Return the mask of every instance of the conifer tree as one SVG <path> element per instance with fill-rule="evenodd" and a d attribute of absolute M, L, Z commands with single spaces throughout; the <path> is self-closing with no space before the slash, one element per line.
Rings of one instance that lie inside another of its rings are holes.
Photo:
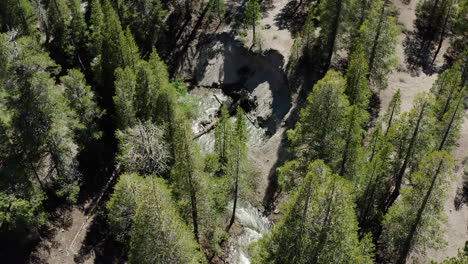
<path fill-rule="evenodd" d="M 94 59 L 100 55 L 101 55 L 104 35 L 104 15 L 100 1 L 101 0 L 92 0 L 90 6 L 91 4 L 90 11 L 90 21 L 89 30 L 90 32 L 88 45 L 89 49 L 90 59 Z"/>
<path fill-rule="evenodd" d="M 344 128 L 342 136 L 343 144 L 340 150 L 339 155 L 340 155 L 336 170 L 341 176 L 351 180 L 359 173 L 359 170 L 362 166 L 364 161 L 363 152 L 361 147 L 364 134 L 362 127 L 363 124 L 367 118 L 367 113 L 362 111 L 355 104 L 347 109 L 346 117 L 344 123 Z"/>
<path fill-rule="evenodd" d="M 33 5 L 31 1 L 25 0 L 3 0 L 2 3 L 2 7 L 0 11 L 0 32 L 6 32 L 12 30 L 18 30 L 19 36 L 35 35 L 36 29 L 37 19 Z"/>
<path fill-rule="evenodd" d="M 354 45 L 354 42 L 359 35 L 359 29 L 363 24 L 370 14 L 373 7 L 377 2 L 374 0 L 352 0 L 350 3 L 351 7 L 350 8 L 351 12 L 349 12 L 349 16 L 350 38 L 350 44 Z M 350 52 L 355 49 L 351 46 Z"/>
<path fill-rule="evenodd" d="M 346 86 L 345 93 L 348 97 L 350 105 L 357 105 L 359 109 L 365 111 L 362 113 L 366 112 L 369 104 L 369 99 L 371 92 L 368 86 L 368 79 L 367 81 L 368 69 L 367 60 L 363 49 L 360 43 L 357 43 L 355 49 L 351 55 L 350 63 L 346 73 Z"/>
<path fill-rule="evenodd" d="M 232 133 L 232 142 L 231 149 L 227 152 L 228 156 L 226 175 L 231 182 L 230 185 L 230 191 L 233 196 L 233 208 L 230 221 L 228 226 L 227 231 L 231 228 L 235 220 L 236 209 L 239 196 L 242 191 L 241 188 L 246 186 L 247 171 L 246 173 L 247 143 L 248 138 L 247 133 L 247 127 L 245 118 L 245 114 L 241 107 L 237 107 L 236 122 Z"/>
<path fill-rule="evenodd" d="M 49 69 L 57 68 L 56 64 L 46 55 L 35 39 L 28 37 L 17 39 L 2 34 L 0 46 L 7 52 L 2 54 L 0 60 L 4 62 L 4 79 L 0 78 L 2 89 L 1 93 L 5 103 L 2 107 L 8 115 L 2 117 L 2 129 L 3 142 L 8 148 L 8 152 L 2 154 L 2 178 L 4 191 L 3 204 L 13 210 L 6 210 L 4 215 L 13 226 L 17 223 L 26 223 L 43 224 L 45 219 L 41 210 L 41 203 L 45 196 L 40 190 L 54 185 L 52 189 L 60 196 L 65 196 L 69 201 L 75 202 L 79 191 L 76 155 L 75 129 L 80 123 L 75 112 L 71 109 L 62 88 L 55 84 L 55 80 L 51 77 Z"/>
<path fill-rule="evenodd" d="M 131 33 L 129 30 L 125 31 L 123 30 L 118 16 L 112 7 L 108 0 L 105 0 L 102 7 L 104 18 L 102 39 L 101 54 L 99 62 L 97 62 L 97 74 L 100 74 L 98 81 L 100 81 L 101 85 L 107 89 L 103 91 L 103 98 L 109 98 L 113 97 L 114 71 L 119 67 L 123 68 L 128 67 L 135 68 L 139 59 L 138 50 Z"/>
<path fill-rule="evenodd" d="M 77 70 L 71 68 L 66 75 L 60 78 L 62 84 L 65 88 L 65 95 L 68 101 L 68 105 L 76 112 L 79 121 L 78 132 L 80 141 L 83 143 L 92 138 L 99 138 L 100 133 L 96 123 L 98 120 L 104 113 L 99 107 L 95 101 L 95 96 L 90 86 L 87 85 L 84 74 Z"/>
<path fill-rule="evenodd" d="M 113 98 L 115 106 L 116 115 L 118 123 L 118 127 L 122 129 L 133 126 L 136 122 L 136 108 L 134 104 L 136 90 L 136 76 L 131 68 L 128 67 L 124 69 L 118 67 L 115 72 L 115 86 L 116 94 Z"/>
<path fill-rule="evenodd" d="M 449 53 L 448 56 L 444 56 L 450 66 L 453 62 L 459 59 L 462 59 L 467 56 L 462 55 L 466 52 L 468 44 L 468 1 L 459 1 L 459 8 L 455 12 L 455 18 L 453 22 L 453 26 L 451 31 L 452 35 L 449 48 L 447 53 Z"/>
<path fill-rule="evenodd" d="M 342 40 L 346 37 L 349 32 L 347 28 L 350 9 L 350 4 L 351 0 L 325 0 L 320 2 L 320 28 L 321 26 L 320 35 L 320 51 L 322 52 L 325 59 L 326 68 L 332 63 L 332 58 L 336 50 L 338 50 L 343 41 Z"/>
<path fill-rule="evenodd" d="M 449 181 L 450 170 L 453 165 L 452 157 L 447 152 L 434 152 L 427 156 L 423 161 L 419 171 L 412 175 L 412 185 L 403 189 L 402 196 L 390 209 L 383 222 L 384 229 L 385 255 L 390 261 L 400 264 L 406 263 L 406 259 L 411 251 L 416 248 L 423 252 L 426 247 L 436 247 L 442 240 L 442 228 L 440 223 L 443 218 L 443 203 Z"/>
<path fill-rule="evenodd" d="M 285 214 L 275 226 L 270 234 L 266 235 L 253 246 L 254 255 L 252 263 L 372 263 L 372 244 L 367 237 L 360 242 L 358 238 L 358 224 L 355 216 L 350 184 L 338 175 L 332 173 L 323 161 L 319 160 L 310 164 L 307 175 L 298 190 L 285 206 Z"/>
<path fill-rule="evenodd" d="M 260 5 L 258 1 L 259 0 L 248 0 L 246 8 L 244 14 L 243 23 L 246 28 L 252 28 L 252 37 L 253 35 L 252 45 L 253 47 L 256 43 L 256 31 L 257 25 L 262 16 Z"/>
<path fill-rule="evenodd" d="M 208 4 L 210 9 L 210 16 L 215 17 L 216 17 L 221 20 L 223 18 L 225 11 L 225 5 L 224 0 L 209 0 Z"/>
<path fill-rule="evenodd" d="M 440 50 L 443 41 L 449 31 L 449 27 L 453 20 L 453 18 L 456 13 L 456 1 L 452 0 L 427 0 L 429 1 L 418 2 L 416 10 L 416 16 L 415 25 L 416 29 L 415 40 L 418 45 L 414 48 L 418 49 L 419 57 L 417 62 L 421 65 L 428 63 L 433 64 Z M 431 63 L 430 57 L 434 49 L 436 50 Z"/>
<path fill-rule="evenodd" d="M 384 117 L 384 121 L 386 126 L 385 131 L 385 135 L 387 135 L 392 128 L 396 119 L 400 112 L 401 98 L 401 92 L 399 88 L 396 93 L 393 95 L 388 107 L 387 111 Z"/>
<path fill-rule="evenodd" d="M 188 122 L 184 116 L 177 112 L 174 134 L 174 141 L 172 145 L 174 153 L 174 163 L 171 174 L 170 179 L 171 184 L 173 187 L 175 195 L 183 211 L 185 216 L 192 221 L 194 235 L 196 240 L 199 241 L 199 212 L 198 208 L 199 204 L 199 193 L 201 173 L 199 153 L 197 147 L 193 141 L 193 135 L 190 129 Z"/>
<path fill-rule="evenodd" d="M 345 85 L 345 81 L 340 73 L 333 71 L 328 71 L 324 78 L 317 83 L 308 99 L 308 104 L 301 112 L 300 120 L 296 125 L 296 129 L 288 131 L 288 137 L 291 143 L 292 152 L 299 163 L 304 165 L 317 159 L 322 159 L 333 168 L 339 168 L 340 152 L 344 144 L 343 135 L 346 114 L 349 103 L 344 93 Z"/>
<path fill-rule="evenodd" d="M 226 163 L 229 155 L 229 151 L 233 143 L 232 140 L 232 134 L 233 132 L 231 127 L 231 123 L 229 118 L 229 114 L 227 106 L 222 106 L 220 117 L 217 125 L 215 129 L 215 152 L 219 157 L 220 163 Z"/>
<path fill-rule="evenodd" d="M 149 54 L 155 46 L 158 41 L 163 34 L 166 27 L 165 19 L 167 12 L 160 0 L 110 0 L 113 7 L 119 15 L 123 28 L 129 28 L 133 34 L 138 45 L 143 54 Z"/>
<path fill-rule="evenodd" d="M 172 200 L 172 195 L 164 180 L 151 177 L 143 178 L 136 174 L 123 174 L 116 185 L 107 206 L 109 211 L 108 218 L 109 223 L 117 239 L 129 245 L 129 263 L 207 263 L 198 248 L 198 244 L 194 240 L 190 231 L 178 213 Z"/>
<path fill-rule="evenodd" d="M 388 75 L 396 65 L 397 61 L 395 48 L 397 43 L 397 37 L 399 33 L 399 30 L 396 24 L 396 18 L 393 16 L 394 10 L 393 6 L 385 1 L 381 0 L 377 0 L 373 6 L 369 16 L 360 28 L 359 39 L 365 52 L 365 57 L 368 58 L 369 73 L 368 78 L 370 83 L 382 89 L 386 89 Z"/>
<path fill-rule="evenodd" d="M 412 110 L 408 113 L 403 114 L 397 125 L 394 135 L 391 140 L 394 146 L 396 151 L 393 163 L 393 175 L 395 188 L 388 199 L 385 211 L 395 202 L 400 193 L 400 189 L 407 171 L 416 171 L 421 160 L 431 148 L 433 126 L 434 122 L 432 109 L 433 99 L 428 93 L 422 93 L 415 100 Z"/>
<path fill-rule="evenodd" d="M 459 128 L 461 125 L 463 118 L 463 101 L 465 100 L 467 93 L 467 88 L 462 86 L 461 66 L 459 61 L 453 68 L 447 70 L 438 77 L 431 90 L 435 97 L 434 111 L 437 121 L 434 132 L 435 142 L 437 150 L 450 149 L 455 143 L 459 135 Z"/>

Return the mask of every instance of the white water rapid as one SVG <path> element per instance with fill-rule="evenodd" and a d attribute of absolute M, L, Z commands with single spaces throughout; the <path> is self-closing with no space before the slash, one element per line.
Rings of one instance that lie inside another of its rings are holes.
<path fill-rule="evenodd" d="M 259 239 L 271 229 L 271 223 L 267 217 L 263 216 L 261 212 L 257 208 L 246 202 L 240 201 L 238 204 L 236 211 L 236 221 L 239 223 L 243 230 L 243 233 L 239 236 L 237 238 L 231 246 L 230 251 L 230 255 L 227 263 L 238 264 L 250 264 L 250 255 L 248 251 L 249 245 Z M 230 206 L 229 208 L 232 208 L 232 204 Z"/>

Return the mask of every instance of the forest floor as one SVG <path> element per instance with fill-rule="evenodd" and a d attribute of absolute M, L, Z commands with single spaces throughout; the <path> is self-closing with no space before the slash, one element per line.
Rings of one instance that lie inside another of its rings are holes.
<path fill-rule="evenodd" d="M 90 206 L 88 203 L 83 206 L 72 206 L 59 212 L 63 221 L 52 221 L 48 224 L 52 234 L 40 242 L 31 256 L 31 263 L 95 263 L 95 254 L 93 250 L 88 250 L 86 256 L 77 257 L 82 248 L 90 245 L 85 245 L 85 239 L 90 229 L 90 224 L 98 212 L 86 216 L 85 208 Z M 448 198 L 445 203 L 445 212 L 447 217 L 445 237 L 448 243 L 447 247 L 437 250 L 430 250 L 427 257 L 439 261 L 448 256 L 454 256 L 459 248 L 468 240 L 468 206 L 462 206 L 459 210 L 455 210 L 454 201 L 456 190 L 462 186 L 463 182 L 462 178 L 464 162 L 467 158 L 468 144 L 468 120 L 465 118 L 462 128 L 461 137 L 454 153 L 458 164 L 458 171 L 448 190 Z M 291 97 L 291 106 L 289 111 L 283 118 L 281 125 L 263 146 L 251 149 L 250 158 L 258 168 L 260 173 L 257 185 L 254 204 L 258 209 L 264 210 L 265 199 L 270 199 L 267 194 L 272 187 L 271 182 L 275 182 L 276 169 L 287 159 L 287 147 L 286 132 L 291 126 L 290 117 L 297 113 L 297 102 L 300 98 L 294 93 Z M 403 42 L 406 36 L 404 32 L 399 36 L 399 43 L 397 49 L 400 65 L 391 75 L 389 79 L 389 88 L 380 92 L 381 112 L 385 110 L 392 96 L 397 89 L 401 89 L 402 97 L 402 111 L 407 111 L 411 108 L 413 100 L 419 92 L 428 91 L 437 78 L 437 74 L 427 75 L 422 72 L 411 72 L 407 70 Z M 277 50 L 285 59 L 285 66 L 294 41 L 289 28 L 281 24 L 281 16 L 289 1 L 285 0 L 270 0 L 261 22 L 262 27 L 259 31 L 262 41 L 262 49 L 270 49 Z M 402 0 L 392 0 L 399 13 L 399 24 L 408 31 L 413 30 L 413 22 L 415 18 L 415 8 L 417 1 L 413 0 L 409 5 L 402 4 Z M 442 51 L 436 64 L 441 65 L 443 61 Z M 415 256 L 424 261 L 423 257 Z"/>
<path fill-rule="evenodd" d="M 95 215 L 86 216 L 85 212 L 87 207 L 89 207 L 89 203 L 87 203 L 83 206 L 72 206 L 68 208 L 60 208 L 56 218 L 48 223 L 47 228 L 49 231 L 48 239 L 44 239 L 40 242 L 31 256 L 30 263 L 37 263 L 59 264 L 68 263 L 81 263 L 85 264 L 90 263 L 94 263 L 94 256 L 93 252 L 86 258 L 81 261 L 77 259 L 84 240 L 87 234 L 89 223 L 91 223 Z"/>

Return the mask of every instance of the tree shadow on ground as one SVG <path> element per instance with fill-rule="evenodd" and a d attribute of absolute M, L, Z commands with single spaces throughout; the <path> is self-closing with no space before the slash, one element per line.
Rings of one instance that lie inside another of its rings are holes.
<path fill-rule="evenodd" d="M 127 251 L 124 245 L 114 239 L 107 223 L 104 206 L 103 205 L 96 210 L 100 212 L 96 214 L 89 224 L 86 235 L 78 254 L 74 258 L 75 263 L 84 263 L 94 255 L 94 263 L 125 263 L 127 260 Z"/>
<path fill-rule="evenodd" d="M 291 63 L 286 67 L 291 70 L 288 75 L 291 87 L 297 87 L 294 91 L 297 97 L 296 101 L 292 105 L 288 113 L 283 120 L 282 124 L 285 128 L 285 131 L 293 129 L 300 118 L 300 113 L 307 103 L 307 98 L 316 82 L 324 76 L 325 72 L 318 64 L 311 63 L 303 59 L 301 59 L 295 63 Z M 283 166 L 290 157 L 289 154 L 289 141 L 287 137 L 287 133 L 283 133 L 281 139 L 280 147 L 278 149 L 277 154 L 278 158 L 271 168 L 268 175 L 268 184 L 263 201 L 263 205 L 265 209 L 265 214 L 267 215 L 274 211 L 277 203 L 282 193 L 278 181 L 277 168 Z"/>
<path fill-rule="evenodd" d="M 301 8 L 297 2 L 298 1 L 291 1 L 287 3 L 287 4 L 274 19 L 276 27 L 281 30 L 285 29 L 291 32 L 294 37 L 298 32 L 300 32 L 306 20 L 307 16 L 307 11 L 305 8 Z"/>

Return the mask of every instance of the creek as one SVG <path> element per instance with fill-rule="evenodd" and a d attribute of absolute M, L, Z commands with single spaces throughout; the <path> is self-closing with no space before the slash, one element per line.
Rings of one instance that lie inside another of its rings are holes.
<path fill-rule="evenodd" d="M 235 238 L 230 244 L 228 262 L 235 264 L 250 264 L 250 256 L 248 250 L 249 245 L 260 238 L 269 231 L 272 225 L 268 218 L 262 215 L 261 211 L 246 201 L 239 201 L 236 211 L 236 220 L 242 228 L 241 234 Z M 228 105 L 232 103 L 232 99 L 224 94 L 220 89 L 198 87 L 191 90 L 192 103 L 195 107 L 194 112 L 194 117 L 192 123 L 192 131 L 196 134 L 202 131 L 206 125 L 210 123 L 217 117 L 217 113 L 220 107 L 220 102 Z M 247 144 L 250 147 L 261 147 L 266 141 L 266 129 L 257 126 L 247 120 L 247 128 L 249 140 Z M 212 153 L 214 149 L 214 129 L 198 138 L 196 140 L 203 153 Z M 235 117 L 231 117 L 231 121 L 234 125 Z M 232 210 L 232 202 L 228 208 Z"/>

